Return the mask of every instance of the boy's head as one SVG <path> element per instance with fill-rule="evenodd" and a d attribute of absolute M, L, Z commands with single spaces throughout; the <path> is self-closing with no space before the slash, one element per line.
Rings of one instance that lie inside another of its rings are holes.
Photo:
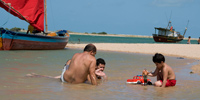
<path fill-rule="evenodd" d="M 162 54 L 158 53 L 156 53 L 153 57 L 153 62 L 155 63 L 159 63 L 163 62 L 164 63 L 165 62 L 165 58 Z"/>
<path fill-rule="evenodd" d="M 104 71 L 105 67 L 105 63 L 106 64 L 104 60 L 105 59 L 99 58 L 96 60 L 96 63 L 97 69 L 101 69 L 101 71 Z"/>
<path fill-rule="evenodd" d="M 163 65 L 165 61 L 165 59 L 163 55 L 158 53 L 156 53 L 153 57 L 153 62 L 157 65 L 155 66 L 159 69 L 162 69 Z"/>

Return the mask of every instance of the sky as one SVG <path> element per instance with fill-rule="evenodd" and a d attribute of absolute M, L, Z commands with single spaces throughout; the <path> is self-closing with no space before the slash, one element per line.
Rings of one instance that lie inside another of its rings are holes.
<path fill-rule="evenodd" d="M 169 19 L 172 22 L 173 28 L 183 34 L 189 19 L 188 29 L 186 33 L 185 37 L 191 36 L 193 38 L 200 38 L 200 0 L 47 0 L 48 31 L 52 31 L 61 30 L 63 29 L 68 30 L 75 32 L 82 32 L 82 33 L 86 32 L 90 33 L 94 32 L 98 33 L 99 32 L 105 32 L 109 34 L 116 34 L 137 35 L 152 36 L 155 32 L 154 27 L 167 27 Z M 0 8 L 0 27 L 9 28 L 18 27 L 23 29 L 27 29 L 28 23 L 17 18 L 7 13 L 4 9 Z"/>

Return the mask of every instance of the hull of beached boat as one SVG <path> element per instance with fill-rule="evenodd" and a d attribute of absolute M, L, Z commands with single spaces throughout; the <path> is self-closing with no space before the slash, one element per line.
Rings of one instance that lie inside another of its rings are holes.
<path fill-rule="evenodd" d="M 1 45 L 1 50 L 49 50 L 64 49 L 68 42 L 69 38 L 69 36 L 61 36 L 63 37 L 57 36 L 51 36 L 35 35 L 19 33 L 10 31 L 5 32 L 1 33 L 1 38 L 2 38 L 1 42 L 2 46 Z"/>
<path fill-rule="evenodd" d="M 160 42 L 173 43 L 179 42 L 183 40 L 183 38 L 174 37 L 164 36 L 153 36 L 154 41 L 156 42 Z"/>

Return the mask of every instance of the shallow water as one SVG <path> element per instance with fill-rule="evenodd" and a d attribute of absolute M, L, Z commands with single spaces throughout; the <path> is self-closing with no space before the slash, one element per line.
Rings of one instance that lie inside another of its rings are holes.
<path fill-rule="evenodd" d="M 96 100 L 109 99 L 113 100 L 130 99 L 138 99 L 143 100 L 150 99 L 168 99 L 172 100 L 177 99 L 197 99 L 200 97 L 199 92 L 200 87 L 199 84 L 200 80 L 200 76 L 196 74 L 189 74 L 191 66 L 197 64 L 199 61 L 191 59 L 177 59 L 177 57 L 166 57 L 166 63 L 171 66 L 174 70 L 176 74 L 177 78 L 177 84 L 175 87 L 163 88 L 165 89 L 152 86 L 148 86 L 134 85 L 126 84 L 126 80 L 131 78 L 135 75 L 141 74 L 144 67 L 150 71 L 154 71 L 155 67 L 154 63 L 152 61 L 152 55 L 145 54 L 127 53 L 112 52 L 100 51 L 97 52 L 96 58 L 104 58 L 107 64 L 106 65 L 105 73 L 106 73 L 108 77 L 108 81 L 104 82 L 100 81 L 98 86 L 94 86 L 85 83 L 81 84 L 72 84 L 62 83 L 57 79 L 43 78 L 35 77 L 37 78 L 24 77 L 28 74 L 33 72 L 38 74 L 45 75 L 56 76 L 61 74 L 61 71 L 65 62 L 72 57 L 73 54 L 77 52 L 82 52 L 82 50 L 76 49 L 66 49 L 64 50 L 55 50 L 33 51 L 0 51 L 0 76 L 0 96 L 2 100 L 10 100 L 14 99 L 21 100 L 64 100 L 62 99 L 75 100 L 79 99 L 82 100 Z M 157 80 L 154 76 L 149 78 L 154 82 Z"/>
<path fill-rule="evenodd" d="M 69 43 L 149 43 L 164 44 L 187 44 L 187 39 L 185 40 L 183 40 L 177 43 L 167 43 L 159 42 L 155 42 L 153 38 L 149 38 L 137 37 L 126 37 L 110 36 L 100 36 L 96 35 L 98 36 L 90 35 L 77 35 L 71 34 L 69 39 Z M 197 44 L 197 40 L 191 40 L 191 44 Z"/>

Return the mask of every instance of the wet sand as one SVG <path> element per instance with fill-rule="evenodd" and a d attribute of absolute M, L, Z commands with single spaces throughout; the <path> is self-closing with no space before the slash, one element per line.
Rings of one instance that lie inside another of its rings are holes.
<path fill-rule="evenodd" d="M 192 69 L 191 73 L 198 73 L 200 76 L 200 62 L 199 64 L 192 66 L 192 68 L 190 69 Z"/>

